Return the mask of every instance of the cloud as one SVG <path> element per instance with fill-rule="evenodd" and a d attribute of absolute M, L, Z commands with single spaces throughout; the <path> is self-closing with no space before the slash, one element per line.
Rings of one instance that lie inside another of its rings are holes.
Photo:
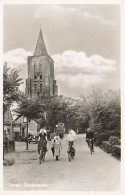
<path fill-rule="evenodd" d="M 83 14 L 85 18 L 92 20 L 94 20 L 100 23 L 107 25 L 116 25 L 116 21 L 111 20 L 107 20 L 105 19 L 101 16 L 96 15 L 92 15 L 87 12 L 83 12 L 82 14 Z"/>
<path fill-rule="evenodd" d="M 71 23 L 72 18 L 74 14 L 74 13 L 78 11 L 78 9 L 74 8 L 65 8 L 59 5 L 43 5 L 39 7 L 38 7 L 35 12 L 34 15 L 35 18 L 39 18 L 45 20 L 47 20 L 47 23 L 54 24 L 56 24 L 61 27 L 63 25 L 61 24 L 68 25 Z"/>
<path fill-rule="evenodd" d="M 52 57 L 54 61 L 55 71 L 55 79 L 56 77 L 58 83 L 59 89 L 62 93 L 63 95 L 63 86 L 66 86 L 67 90 L 71 88 L 81 89 L 86 88 L 92 85 L 97 85 L 103 83 L 104 83 L 111 77 L 114 72 L 116 72 L 116 63 L 115 61 L 111 59 L 107 59 L 99 55 L 93 55 L 88 57 L 85 52 L 78 52 L 70 50 L 66 50 L 68 51 L 65 51 L 61 54 L 54 54 Z M 22 77 L 24 81 L 24 85 L 20 85 L 20 89 L 24 91 L 25 90 L 25 80 L 28 76 L 27 69 L 27 57 L 32 55 L 32 52 L 26 50 L 22 48 L 17 48 L 17 49 L 9 51 L 8 52 L 4 54 L 4 62 L 8 62 L 7 63 L 10 68 L 16 68 L 17 70 L 21 70 L 19 74 L 20 74 L 21 79 Z"/>
<path fill-rule="evenodd" d="M 85 52 L 78 52 L 70 50 L 68 50 L 61 54 L 56 54 L 51 57 L 54 59 L 55 65 L 55 72 L 56 78 L 58 81 L 58 83 L 62 83 L 66 85 L 65 86 L 73 88 L 73 87 L 80 88 L 84 88 L 88 87 L 92 85 L 96 85 L 101 83 L 105 83 L 110 76 L 116 71 L 116 63 L 114 60 L 103 58 L 102 56 L 96 55 L 95 55 L 88 57 L 87 56 Z"/>
<path fill-rule="evenodd" d="M 27 57 L 33 54 L 31 53 L 33 52 L 25 51 L 25 49 L 21 48 L 16 48 L 18 49 L 11 50 L 5 53 L 4 56 L 4 62 L 8 62 L 6 63 L 12 68 L 20 68 L 22 65 L 27 63 Z"/>
<path fill-rule="evenodd" d="M 8 66 L 12 69 L 14 68 L 18 70 L 20 70 L 19 74 L 22 79 L 23 79 L 23 80 L 25 84 L 25 79 L 26 79 L 28 74 L 27 71 L 27 57 L 32 55 L 32 52 L 28 51 L 27 51 L 23 48 L 16 48 L 18 49 L 11 50 L 7 52 L 3 55 L 4 60 L 4 64 L 6 62 Z M 20 90 L 24 91 L 25 90 L 25 86 L 23 83 L 20 87 Z"/>
<path fill-rule="evenodd" d="M 73 21 L 75 19 L 95 21 L 101 24 L 110 25 L 115 25 L 117 24 L 116 21 L 112 20 L 107 20 L 103 17 L 99 15 L 93 15 L 88 12 L 82 10 L 77 8 L 65 7 L 64 7 L 60 5 L 43 5 L 41 6 L 40 6 L 35 10 L 34 15 L 35 18 L 47 19 L 49 23 L 57 23 L 57 21 L 59 25 L 62 25 L 62 23 L 68 25 L 70 25 Z"/>

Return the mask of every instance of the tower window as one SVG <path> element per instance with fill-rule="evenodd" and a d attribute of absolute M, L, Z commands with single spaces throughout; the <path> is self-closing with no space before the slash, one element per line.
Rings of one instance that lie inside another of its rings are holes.
<path fill-rule="evenodd" d="M 35 83 L 34 85 L 35 89 L 37 85 Z"/>
<path fill-rule="evenodd" d="M 42 88 L 42 83 L 40 83 L 40 88 Z"/>
<path fill-rule="evenodd" d="M 38 95 L 39 97 L 39 93 L 38 91 Z"/>
<path fill-rule="evenodd" d="M 40 75 L 40 79 L 42 79 L 42 75 Z"/>
<path fill-rule="evenodd" d="M 37 79 L 36 75 L 35 74 L 34 79 Z"/>

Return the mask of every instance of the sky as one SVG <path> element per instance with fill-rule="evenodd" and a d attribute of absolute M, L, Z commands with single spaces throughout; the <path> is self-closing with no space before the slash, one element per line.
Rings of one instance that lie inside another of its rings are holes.
<path fill-rule="evenodd" d="M 4 5 L 4 20 L 3 24 L 4 30 L 3 36 L 4 36 L 3 46 L 4 50 L 4 61 L 7 62 L 9 67 L 20 70 L 20 76 L 25 80 L 27 77 L 27 57 L 33 54 L 34 52 L 40 29 L 41 28 L 48 53 L 54 60 L 55 74 L 55 79 L 57 80 L 59 91 L 59 95 L 63 95 L 73 97 L 79 97 L 83 93 L 92 89 L 92 87 L 106 89 L 116 89 L 120 88 L 120 5 L 86 4 L 66 4 L 34 5 L 28 4 L 22 5 L 16 4 L 14 5 Z M 25 90 L 25 84 L 20 89 Z"/>

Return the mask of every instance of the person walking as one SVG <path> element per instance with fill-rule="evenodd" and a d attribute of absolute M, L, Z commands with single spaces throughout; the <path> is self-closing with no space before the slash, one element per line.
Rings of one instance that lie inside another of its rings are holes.
<path fill-rule="evenodd" d="M 53 144 L 54 153 L 53 153 L 55 157 L 56 155 L 56 161 L 60 160 L 59 159 L 60 153 L 61 147 L 62 149 L 61 141 L 59 136 L 59 132 L 57 130 L 55 137 L 54 135 Z"/>

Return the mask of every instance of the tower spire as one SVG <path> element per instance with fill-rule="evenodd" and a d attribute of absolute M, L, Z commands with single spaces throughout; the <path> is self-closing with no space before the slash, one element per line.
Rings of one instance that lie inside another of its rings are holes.
<path fill-rule="evenodd" d="M 40 30 L 37 42 L 34 54 L 34 56 L 38 56 L 45 55 L 43 56 L 48 55 L 45 44 L 43 37 L 43 35 L 40 27 Z"/>

